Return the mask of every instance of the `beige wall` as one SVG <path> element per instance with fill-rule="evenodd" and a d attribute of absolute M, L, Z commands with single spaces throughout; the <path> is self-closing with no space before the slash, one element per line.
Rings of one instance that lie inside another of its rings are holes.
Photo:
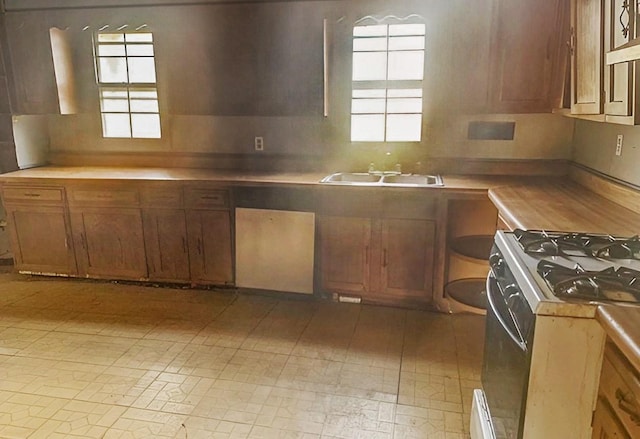
<path fill-rule="evenodd" d="M 431 157 L 525 159 L 569 159 L 573 121 L 550 114 L 509 115 L 486 114 L 488 89 L 492 12 L 492 0 L 476 0 L 471 14 L 468 0 L 421 0 L 371 1 L 354 0 L 348 1 L 317 1 L 119 8 L 108 8 L 7 12 L 7 30 L 17 77 L 21 78 L 16 94 L 25 102 L 19 107 L 21 113 L 49 115 L 50 148 L 53 153 L 119 151 L 267 155 L 276 154 L 308 156 L 335 166 L 364 166 L 371 161 L 380 162 L 386 151 L 393 152 L 394 160 L 406 163 L 425 161 Z M 350 82 L 350 34 L 353 22 L 366 15 L 405 15 L 416 12 L 426 18 L 427 30 L 424 140 L 417 144 L 351 145 L 348 131 Z M 155 36 L 163 133 L 163 140 L 129 141 L 102 139 L 89 31 L 81 31 L 86 26 L 133 24 L 147 22 Z M 51 26 L 70 29 L 73 36 L 81 114 L 56 116 L 57 104 L 48 37 Z M 466 137 L 468 122 L 479 120 L 516 121 L 514 141 L 469 141 Z M 322 19 L 328 18 L 330 35 L 330 117 L 322 117 Z M 257 154 L 253 149 L 254 136 L 264 136 L 265 151 Z"/>
<path fill-rule="evenodd" d="M 573 153 L 573 161 L 613 177 L 635 185 L 640 185 L 640 127 L 577 120 L 575 129 Z M 623 147 L 621 156 L 615 156 L 617 134 L 623 134 Z"/>

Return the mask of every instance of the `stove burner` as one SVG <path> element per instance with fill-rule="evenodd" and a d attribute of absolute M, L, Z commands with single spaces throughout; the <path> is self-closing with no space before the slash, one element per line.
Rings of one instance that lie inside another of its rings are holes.
<path fill-rule="evenodd" d="M 610 235 L 603 235 L 580 233 L 549 232 L 536 230 L 530 231 L 516 229 L 513 233 L 526 253 L 550 256 L 584 256 L 607 259 L 633 259 L 640 260 L 640 237 L 636 236 L 629 238 L 614 237 Z"/>
<path fill-rule="evenodd" d="M 586 271 L 578 263 L 573 269 L 545 260 L 541 260 L 537 266 L 537 271 L 542 276 L 552 289 L 555 295 L 560 297 L 607 301 L 632 302 L 640 302 L 640 272 L 623 266 L 618 268 L 610 267 L 600 271 Z"/>

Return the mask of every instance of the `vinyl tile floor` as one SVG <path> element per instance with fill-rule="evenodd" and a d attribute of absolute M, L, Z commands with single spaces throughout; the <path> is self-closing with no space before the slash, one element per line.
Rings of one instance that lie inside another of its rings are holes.
<path fill-rule="evenodd" d="M 472 315 L 449 315 L 411 310 L 242 294 L 229 290 L 207 290 L 164 288 L 91 281 L 41 278 L 0 273 L 0 438 L 280 438 L 467 439 L 472 389 L 480 386 L 484 317 Z"/>

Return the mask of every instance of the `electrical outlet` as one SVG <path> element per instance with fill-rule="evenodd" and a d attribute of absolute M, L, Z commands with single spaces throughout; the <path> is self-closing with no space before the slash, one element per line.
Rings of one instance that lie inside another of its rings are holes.
<path fill-rule="evenodd" d="M 255 150 L 258 151 L 263 151 L 264 149 L 264 141 L 263 137 L 255 137 Z"/>
<path fill-rule="evenodd" d="M 615 152 L 616 156 L 621 156 L 623 143 L 623 136 L 624 135 L 621 134 L 617 135 L 616 147 L 616 151 Z"/>

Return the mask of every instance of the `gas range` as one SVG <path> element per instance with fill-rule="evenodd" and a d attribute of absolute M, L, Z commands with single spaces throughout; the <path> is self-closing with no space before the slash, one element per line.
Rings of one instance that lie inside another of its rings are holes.
<path fill-rule="evenodd" d="M 640 303 L 640 237 L 617 237 L 609 235 L 517 229 L 512 232 L 497 232 L 495 239 L 495 249 L 490 260 L 493 270 L 500 269 L 499 264 L 506 264 L 513 275 L 515 281 L 535 314 L 593 317 L 598 303 L 613 302 L 623 305 L 636 305 Z"/>

